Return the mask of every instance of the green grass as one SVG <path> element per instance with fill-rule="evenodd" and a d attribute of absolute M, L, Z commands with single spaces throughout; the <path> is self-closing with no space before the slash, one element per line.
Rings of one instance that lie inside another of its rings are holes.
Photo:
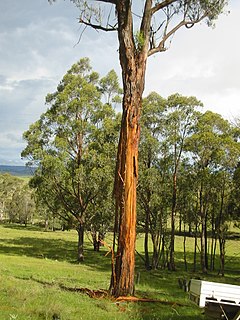
<path fill-rule="evenodd" d="M 205 319 L 202 310 L 189 301 L 188 294 L 179 289 L 177 279 L 182 276 L 190 278 L 192 274 L 181 270 L 183 254 L 181 250 L 182 244 L 182 238 L 177 236 L 176 249 L 176 257 L 179 268 L 178 272 L 169 272 L 165 270 L 145 271 L 141 261 L 137 257 L 136 266 L 136 274 L 141 275 L 136 284 L 136 296 L 163 300 L 177 303 L 170 305 L 159 303 L 117 303 L 112 299 L 108 298 L 94 299 L 82 293 L 66 291 L 62 287 L 98 289 L 108 290 L 111 271 L 110 255 L 105 256 L 109 249 L 102 248 L 99 253 L 94 252 L 86 236 L 85 262 L 81 264 L 76 264 L 77 233 L 73 231 L 44 232 L 40 229 L 32 227 L 24 227 L 13 225 L 0 225 L 0 320 L 55 319 L 68 320 L 83 319 L 108 320 L 119 319 L 148 320 Z M 233 282 L 239 281 L 239 274 L 233 271 L 239 271 L 239 260 L 236 254 L 240 252 L 239 247 L 240 241 L 230 241 L 227 249 L 228 259 L 232 260 L 227 269 L 226 278 L 220 281 Z M 140 236 L 137 242 L 138 251 L 142 252 L 143 240 Z M 188 253 L 190 259 L 192 247 L 192 239 L 188 239 Z M 207 279 L 219 281 L 218 277 L 208 274 Z"/>

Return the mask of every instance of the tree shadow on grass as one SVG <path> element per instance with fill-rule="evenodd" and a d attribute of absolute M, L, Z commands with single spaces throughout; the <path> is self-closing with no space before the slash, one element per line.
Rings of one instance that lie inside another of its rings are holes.
<path fill-rule="evenodd" d="M 53 260 L 64 261 L 74 264 L 80 264 L 77 260 L 77 232 L 76 235 L 76 241 L 72 241 L 64 239 L 43 238 L 38 235 L 37 231 L 42 233 L 43 231 L 41 228 L 36 230 L 32 229 L 30 230 L 36 232 L 36 237 L 30 236 L 21 236 L 20 234 L 16 237 L 10 239 L 0 238 L 0 254 L 9 255 L 13 255 L 30 257 L 42 259 L 49 259 Z M 81 264 L 88 266 L 103 272 L 110 271 L 111 269 L 110 261 L 111 257 L 106 257 L 107 249 L 102 247 L 100 252 L 95 252 L 88 243 L 85 246 L 84 253 L 85 259 Z M 30 229 L 28 228 L 23 227 L 17 227 L 17 230 L 22 230 L 26 231 Z M 9 228 L 12 229 L 16 229 L 16 225 Z"/>
<path fill-rule="evenodd" d="M 9 229 L 23 230 L 27 232 L 16 232 L 15 237 L 8 239 L 0 238 L 0 253 L 6 255 L 11 255 L 31 257 L 41 259 L 48 259 L 62 261 L 66 261 L 70 263 L 76 264 L 77 248 L 77 232 L 76 235 L 76 240 L 59 239 L 59 232 L 58 239 L 53 238 L 53 233 L 49 234 L 49 239 L 47 233 L 41 234 L 43 230 L 38 228 L 35 230 L 21 226 L 8 226 Z M 166 270 L 148 271 L 144 270 L 143 262 L 137 259 L 136 275 L 139 271 L 141 273 L 139 283 L 136 284 L 136 296 L 145 297 L 169 301 L 184 302 L 183 292 L 178 287 L 177 278 L 180 274 L 170 272 Z M 179 313 L 185 316 L 181 319 L 193 320 L 197 318 L 196 315 L 190 317 L 188 307 L 171 306 L 165 306 L 160 303 L 152 304 L 139 303 L 136 307 L 140 315 L 139 319 L 146 320 L 160 319 L 164 320 L 173 319 L 171 320 L 180 319 Z M 90 245 L 86 242 L 85 251 L 85 261 L 82 263 L 97 272 L 111 273 L 111 254 L 109 253 L 107 257 L 105 256 L 109 249 L 101 247 L 101 252 L 94 252 Z M 27 230 L 34 231 L 31 235 Z M 67 234 L 63 234 L 65 238 Z M 182 308 L 188 308 L 186 310 Z"/>
<path fill-rule="evenodd" d="M 0 248 L 0 254 L 12 255 L 27 256 L 37 258 L 44 258 L 63 261 L 64 260 L 69 261 L 73 261 L 73 250 L 69 248 L 72 248 L 73 243 L 69 241 L 57 239 L 46 239 L 27 237 L 21 237 L 14 239 L 3 239 Z"/>
<path fill-rule="evenodd" d="M 7 224 L 1 224 L 2 227 L 7 229 L 16 230 L 33 231 L 37 231 L 42 232 L 45 230 L 41 227 L 36 225 L 27 225 L 27 226 L 23 224 L 18 224 L 12 223 L 14 224 L 9 223 Z"/>

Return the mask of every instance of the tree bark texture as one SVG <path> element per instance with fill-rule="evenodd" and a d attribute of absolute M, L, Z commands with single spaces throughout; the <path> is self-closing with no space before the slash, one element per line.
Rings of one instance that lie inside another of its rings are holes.
<path fill-rule="evenodd" d="M 115 265 L 112 269 L 112 275 L 110 289 L 114 297 L 130 295 L 134 294 L 135 245 L 136 237 L 136 191 L 138 176 L 138 149 L 140 133 L 140 128 L 139 124 L 144 86 L 148 44 L 148 33 L 145 38 L 145 45 L 138 49 L 134 41 L 131 5 L 131 0 L 119 0 L 116 6 L 118 17 L 118 30 L 120 63 L 122 68 L 122 76 L 124 93 L 123 100 L 123 108 L 121 128 L 118 149 L 114 191 L 116 200 L 116 209 L 118 240 L 118 245 Z M 150 30 L 150 18 L 149 25 L 144 26 L 144 30 Z"/>
<path fill-rule="evenodd" d="M 116 214 L 118 217 L 118 246 L 116 258 L 113 288 L 113 295 L 116 296 L 133 295 L 134 291 L 134 280 L 135 258 L 136 223 L 136 190 L 138 174 L 138 152 L 139 130 L 139 111 L 136 113 L 135 101 L 138 101 L 138 107 L 142 101 L 137 97 L 132 101 L 126 101 L 124 108 L 122 122 L 122 128 L 119 142 L 118 155 L 118 162 L 116 170 L 115 186 L 116 206 Z"/>

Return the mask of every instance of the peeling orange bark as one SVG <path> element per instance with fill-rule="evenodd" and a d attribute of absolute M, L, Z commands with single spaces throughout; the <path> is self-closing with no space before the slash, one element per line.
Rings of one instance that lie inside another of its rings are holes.
<path fill-rule="evenodd" d="M 138 48 L 134 39 L 131 6 L 131 1 L 121 0 L 116 3 L 118 18 L 119 55 L 122 70 L 123 90 L 124 94 L 123 101 L 123 108 L 121 128 L 118 150 L 116 170 L 115 175 L 115 185 L 114 192 L 116 200 L 116 208 L 115 231 L 118 236 L 116 259 L 115 264 L 112 269 L 112 275 L 110 289 L 112 293 L 115 297 L 122 296 L 133 295 L 134 291 L 135 248 L 136 234 L 136 192 L 138 177 L 138 149 L 140 134 L 140 124 L 139 124 L 145 78 L 146 65 L 148 50 L 150 24 L 151 2 L 147 1 L 145 13 L 142 25 L 142 32 L 145 36 L 145 44 Z"/>
<path fill-rule="evenodd" d="M 117 249 L 114 279 L 113 288 L 113 295 L 116 296 L 133 294 L 134 290 L 135 249 L 136 233 L 136 191 L 138 172 L 138 144 L 140 132 L 139 131 L 139 112 L 133 115 L 132 106 L 129 106 L 122 120 L 122 128 L 119 143 L 118 160 L 118 164 L 116 168 L 115 191 L 116 199 L 116 213 L 118 216 L 118 249 Z"/>

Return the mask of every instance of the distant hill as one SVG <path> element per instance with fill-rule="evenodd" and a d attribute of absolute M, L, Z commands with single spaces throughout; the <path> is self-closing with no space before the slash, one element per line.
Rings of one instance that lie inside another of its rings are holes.
<path fill-rule="evenodd" d="M 15 176 L 32 176 L 34 172 L 35 169 L 34 168 L 30 168 L 25 166 L 16 166 L 4 165 L 0 165 L 0 174 L 7 173 L 8 173 Z"/>

